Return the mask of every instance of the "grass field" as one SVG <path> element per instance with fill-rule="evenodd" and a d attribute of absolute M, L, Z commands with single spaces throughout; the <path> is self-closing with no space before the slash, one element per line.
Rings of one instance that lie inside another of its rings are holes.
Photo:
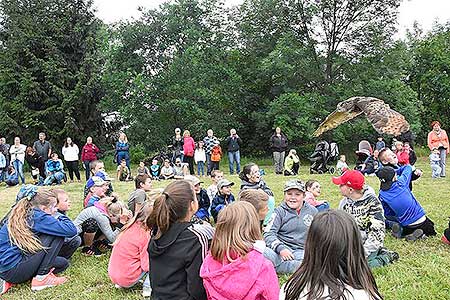
<path fill-rule="evenodd" d="M 436 225 L 439 236 L 411 243 L 394 239 L 388 233 L 385 242 L 386 247 L 399 253 L 401 259 L 392 265 L 374 270 L 375 277 L 382 295 L 387 299 L 450 299 L 450 247 L 440 243 L 440 236 L 447 225 L 450 212 L 450 181 L 448 177 L 444 179 L 432 180 L 427 158 L 421 158 L 416 165 L 424 170 L 424 176 L 414 183 L 414 193 Z M 111 283 L 107 274 L 108 256 L 98 258 L 81 256 L 78 250 L 73 258 L 71 267 L 64 274 L 69 277 L 69 282 L 62 286 L 33 293 L 30 288 L 30 283 L 20 285 L 12 288 L 2 299 L 109 299 L 141 299 L 141 292 L 139 288 L 127 291 L 115 289 Z M 341 197 L 338 188 L 331 183 L 331 175 L 309 175 L 307 166 L 302 166 L 299 178 L 305 180 L 312 178 L 316 179 L 322 184 L 322 198 L 331 202 L 332 208 L 336 208 Z M 82 208 L 83 183 L 71 183 L 61 186 L 69 193 L 72 204 L 72 209 L 69 214 L 73 219 Z M 0 186 L 0 215 L 5 214 L 13 203 L 19 187 L 7 188 Z M 282 188 L 286 177 L 269 174 L 263 177 L 274 192 L 278 204 L 282 199 Z M 133 187 L 133 182 L 124 183 L 114 182 L 114 188 L 125 202 Z M 235 175 L 226 177 L 237 184 L 233 188 L 233 194 L 237 194 L 239 187 L 239 178 Z M 367 183 L 378 190 L 379 183 L 377 177 L 368 177 Z M 154 182 L 153 187 L 164 187 L 168 182 Z M 267 174 L 272 172 L 271 167 L 265 167 Z M 204 186 L 209 185 L 210 180 L 205 178 Z M 282 277 L 281 282 L 286 280 Z"/>

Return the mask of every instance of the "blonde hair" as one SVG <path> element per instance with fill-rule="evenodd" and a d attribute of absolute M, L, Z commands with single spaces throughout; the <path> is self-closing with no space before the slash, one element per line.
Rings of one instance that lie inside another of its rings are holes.
<path fill-rule="evenodd" d="M 44 247 L 41 243 L 38 237 L 35 236 L 31 229 L 32 227 L 29 222 L 29 218 L 33 214 L 32 209 L 41 206 L 48 207 L 52 204 L 56 205 L 57 201 L 57 196 L 52 190 L 39 190 L 32 199 L 24 198 L 19 201 L 12 210 L 8 222 L 7 226 L 11 243 L 17 246 L 21 251 L 29 253 L 36 253 L 44 249 Z"/>
<path fill-rule="evenodd" d="M 183 135 L 183 137 L 188 136 L 190 136 L 190 131 L 188 130 L 184 130 Z"/>
<path fill-rule="evenodd" d="M 235 260 L 240 257 L 244 257 L 253 247 L 253 243 L 258 240 L 262 240 L 262 236 L 257 212 L 252 204 L 244 201 L 237 201 L 225 207 L 220 211 L 216 225 L 216 229 L 211 246 L 211 254 L 214 259 L 221 262 L 226 260 L 230 262 Z"/>
<path fill-rule="evenodd" d="M 116 245 L 123 234 L 127 229 L 131 227 L 134 223 L 139 222 L 141 223 L 141 227 L 146 231 L 150 230 L 148 226 L 147 225 L 147 220 L 152 212 L 153 210 L 153 203 L 147 202 L 145 202 L 145 203 L 139 210 L 122 228 L 120 233 L 116 238 L 115 243 L 114 241 L 113 245 Z"/>

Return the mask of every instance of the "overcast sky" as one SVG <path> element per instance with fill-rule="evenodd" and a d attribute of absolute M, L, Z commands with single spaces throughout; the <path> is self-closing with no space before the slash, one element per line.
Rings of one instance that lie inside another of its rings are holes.
<path fill-rule="evenodd" d="M 398 21 L 399 25 L 398 37 L 404 37 L 407 28 L 411 28 L 414 21 L 417 21 L 425 31 L 431 30 L 434 20 L 443 23 L 450 21 L 450 0 L 403 0 L 400 9 L 399 17 Z M 156 8 L 166 0 L 94 0 L 94 5 L 97 10 L 97 16 L 107 23 L 111 23 L 122 19 L 139 18 L 139 13 L 137 7 L 142 6 L 148 8 Z M 242 3 L 242 0 L 224 0 L 227 6 L 236 5 Z"/>

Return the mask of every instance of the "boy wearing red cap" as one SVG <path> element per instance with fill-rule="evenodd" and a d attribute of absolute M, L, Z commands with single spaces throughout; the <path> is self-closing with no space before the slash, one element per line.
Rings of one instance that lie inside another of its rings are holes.
<path fill-rule="evenodd" d="M 366 257 L 368 256 L 369 266 L 385 265 L 396 258 L 388 256 L 390 255 L 399 257 L 397 254 L 384 249 L 383 245 L 385 234 L 385 228 L 383 208 L 381 203 L 377 197 L 373 188 L 366 186 L 364 177 L 359 171 L 353 170 L 348 170 L 339 177 L 333 177 L 332 182 L 339 186 L 341 193 L 344 197 L 339 204 L 339 209 L 343 210 L 353 216 L 360 230 Z M 387 261 L 382 262 L 376 257 L 389 253 L 387 256 Z"/>

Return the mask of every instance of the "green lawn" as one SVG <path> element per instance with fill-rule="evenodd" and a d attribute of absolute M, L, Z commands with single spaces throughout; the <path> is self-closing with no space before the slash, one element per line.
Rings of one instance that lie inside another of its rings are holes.
<path fill-rule="evenodd" d="M 375 276 L 380 290 L 385 299 L 450 299 L 450 247 L 440 243 L 440 236 L 447 224 L 450 213 L 450 187 L 448 178 L 444 179 L 432 180 L 427 159 L 422 157 L 417 164 L 424 169 L 424 176 L 414 184 L 414 192 L 417 198 L 421 202 L 431 219 L 435 222 L 438 233 L 437 237 L 411 243 L 394 239 L 388 233 L 385 244 L 388 248 L 397 251 L 400 255 L 400 260 L 394 264 L 374 271 Z M 108 278 L 107 271 L 108 257 L 95 258 L 81 256 L 78 251 L 73 257 L 72 265 L 65 274 L 69 278 L 69 282 L 59 287 L 45 290 L 35 293 L 31 291 L 29 283 L 12 288 L 2 299 L 136 299 L 141 299 L 141 289 L 127 291 L 115 289 Z M 305 180 L 312 178 L 316 179 L 321 183 L 323 199 L 330 200 L 332 208 L 336 208 L 340 199 L 339 189 L 331 183 L 331 175 L 308 175 L 308 167 L 302 165 L 300 179 Z M 62 186 L 70 195 L 72 203 L 72 210 L 69 214 L 73 219 L 82 208 L 83 184 L 73 183 Z M 19 187 L 7 188 L 0 186 L 0 215 L 6 214 L 14 199 Z M 270 174 L 263 177 L 275 193 L 277 204 L 282 200 L 282 188 L 286 177 Z M 133 182 L 124 183 L 114 182 L 114 188 L 125 202 L 133 187 Z M 233 189 L 236 196 L 239 188 L 239 178 L 235 175 L 227 177 L 236 183 Z M 377 190 L 378 188 L 378 178 L 370 177 L 366 181 Z M 167 182 L 154 182 L 154 187 L 164 187 Z M 272 172 L 272 167 L 264 167 L 267 173 Z M 204 186 L 209 185 L 210 180 L 206 178 Z M 225 169 L 224 163 L 221 169 Z"/>

